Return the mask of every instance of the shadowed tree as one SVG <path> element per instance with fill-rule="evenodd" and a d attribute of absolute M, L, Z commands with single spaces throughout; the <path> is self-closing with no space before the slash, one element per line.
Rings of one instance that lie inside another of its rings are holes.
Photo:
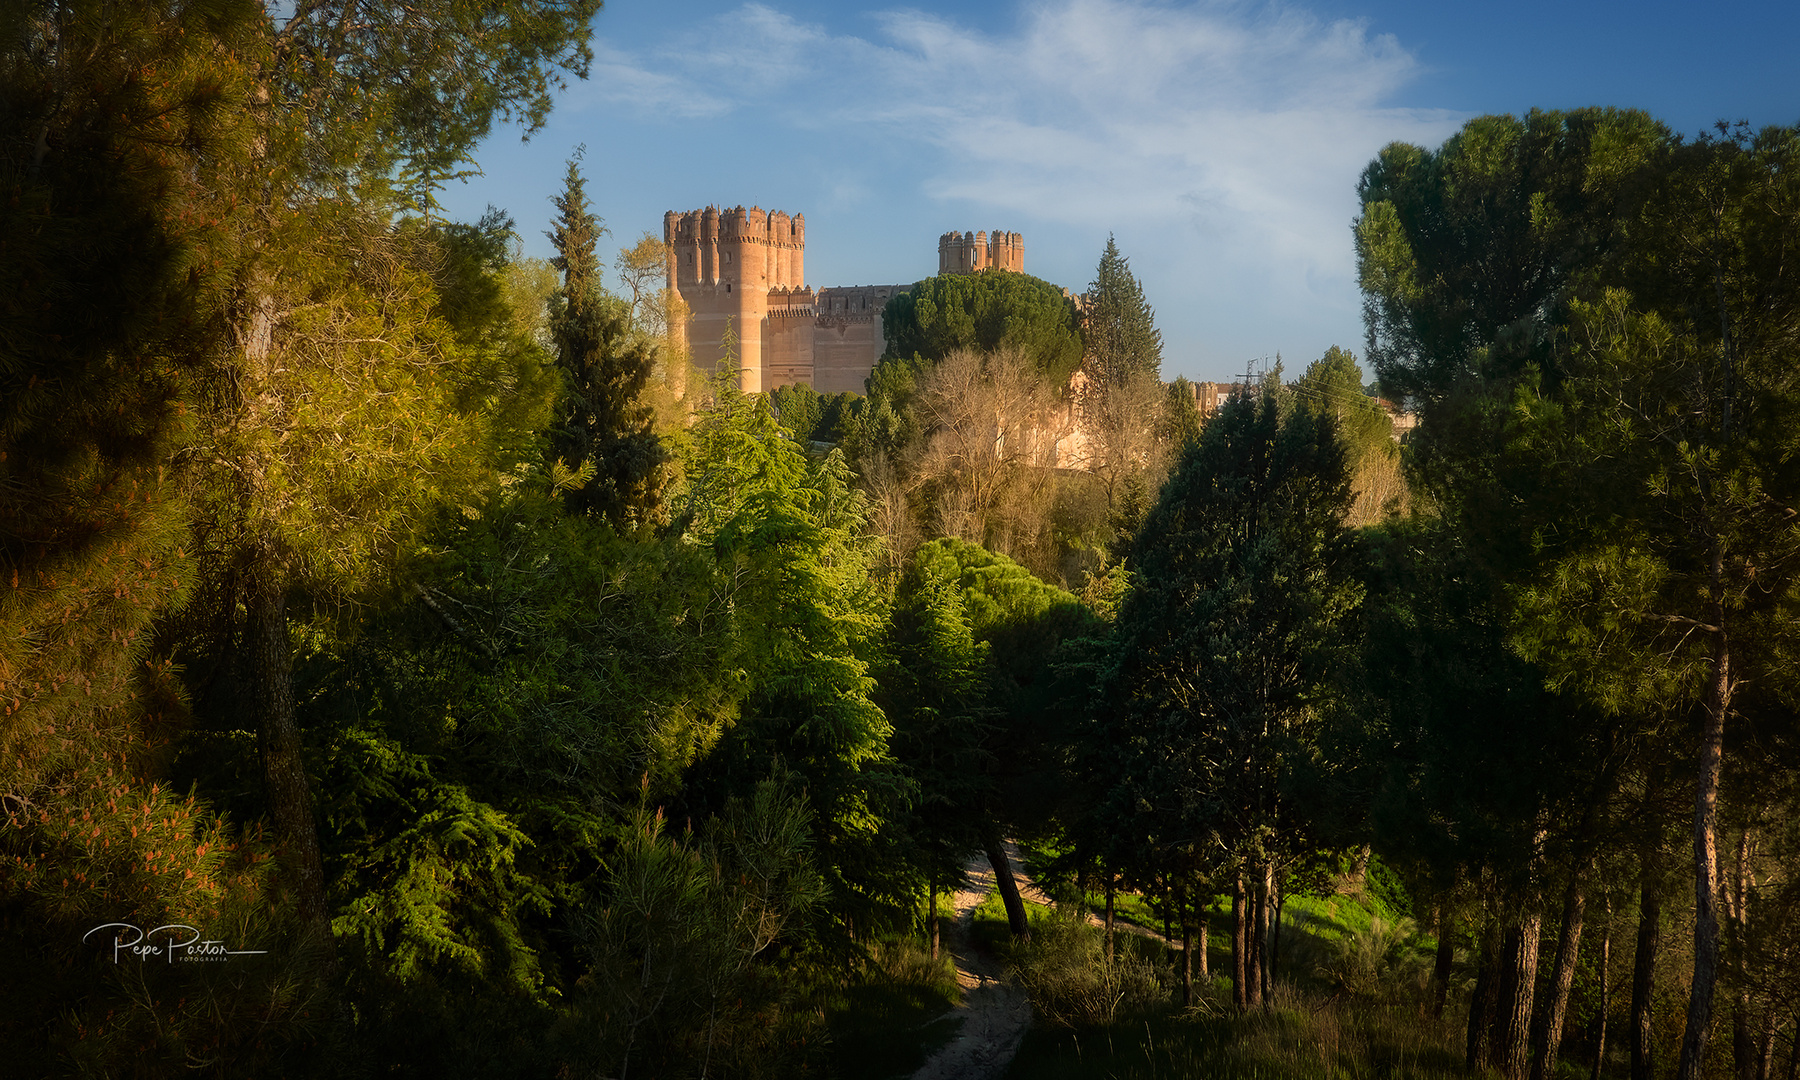
<path fill-rule="evenodd" d="M 1281 866 L 1307 851 L 1316 829 L 1296 795 L 1322 776 L 1321 740 L 1341 702 L 1340 678 L 1352 668 L 1350 632 L 1362 591 L 1353 574 L 1353 547 L 1341 521 L 1350 499 L 1348 473 L 1332 416 L 1294 407 L 1273 378 L 1259 392 L 1234 397 L 1184 454 L 1137 536 L 1132 552 L 1133 586 L 1119 610 L 1111 654 L 1099 687 L 1116 720 L 1104 736 L 1121 746 L 1130 763 L 1119 770 L 1127 789 L 1112 800 L 1146 817 L 1148 833 L 1169 850 L 1190 852 L 1185 871 L 1195 872 L 1194 856 L 1238 879 L 1242 902 L 1235 904 L 1236 997 L 1240 1008 L 1260 1004 L 1274 885 Z"/>

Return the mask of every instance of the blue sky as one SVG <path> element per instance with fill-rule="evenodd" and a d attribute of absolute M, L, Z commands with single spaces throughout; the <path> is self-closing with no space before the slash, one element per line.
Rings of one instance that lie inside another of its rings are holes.
<path fill-rule="evenodd" d="M 936 237 L 948 230 L 1005 229 L 1023 233 L 1027 271 L 1078 291 L 1086 286 L 1110 232 L 1142 282 L 1165 336 L 1164 375 L 1218 380 L 1279 352 L 1292 372 L 1337 343 L 1360 353 L 1363 336 L 1350 233 L 1357 175 L 1382 145 L 1395 139 L 1435 146 L 1473 115 L 1598 104 L 1642 108 L 1687 134 L 1725 118 L 1760 125 L 1800 123 L 1800 2 L 1594 3 L 1315 0 L 1309 3 L 1053 0 L 898 5 L 805 1 L 611 0 L 594 22 L 596 61 L 588 81 L 570 84 L 546 127 L 521 145 L 517 129 L 496 130 L 478 156 L 484 175 L 443 193 L 450 214 L 472 220 L 490 203 L 513 213 L 530 254 L 548 254 L 543 235 L 569 154 L 582 144 L 590 197 L 618 245 L 660 230 L 663 211 L 742 203 L 807 215 L 807 280 L 813 286 L 906 283 L 936 272 Z"/>

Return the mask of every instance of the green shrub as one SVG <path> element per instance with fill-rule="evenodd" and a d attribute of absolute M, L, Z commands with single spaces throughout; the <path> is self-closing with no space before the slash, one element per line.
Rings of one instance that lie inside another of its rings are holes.
<path fill-rule="evenodd" d="M 1366 929 L 1352 929 L 1326 944 L 1316 973 L 1334 987 L 1352 995 L 1384 1001 L 1422 1000 L 1429 987 L 1431 969 L 1422 949 L 1419 929 L 1412 919 L 1389 920 L 1376 916 Z"/>
<path fill-rule="evenodd" d="M 1114 960 L 1105 960 L 1104 932 L 1088 923 L 1085 909 L 1072 894 L 1062 896 L 1033 926 L 1031 939 L 1008 948 L 1007 976 L 1024 990 L 1042 1020 L 1057 1026 L 1104 1025 L 1164 1004 L 1168 1000 L 1166 963 L 1157 956 L 1158 946 L 1133 934 L 1117 935 Z"/>

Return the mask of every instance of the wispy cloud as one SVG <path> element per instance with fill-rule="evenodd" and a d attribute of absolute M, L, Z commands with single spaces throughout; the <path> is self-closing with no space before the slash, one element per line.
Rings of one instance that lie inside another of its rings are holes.
<path fill-rule="evenodd" d="M 1337 321 L 1315 333 L 1353 344 L 1355 296 L 1348 224 L 1355 213 L 1355 177 L 1377 149 L 1394 138 L 1435 144 L 1461 119 L 1447 111 L 1396 107 L 1395 98 L 1417 74 L 1417 59 L 1390 35 L 1371 34 L 1362 21 L 1327 21 L 1294 4 L 1212 0 L 1183 4 L 1122 0 L 1040 0 L 1023 8 L 1013 29 L 984 35 L 938 15 L 900 9 L 876 14 L 868 36 L 833 33 L 757 3 L 731 11 L 695 39 L 719 44 L 700 52 L 671 50 L 632 57 L 609 53 L 610 96 L 629 107 L 687 116 L 745 112 L 788 127 L 860 133 L 917 147 L 914 190 L 931 199 L 1118 233 L 1137 261 L 1182 278 L 1182 291 L 1242 312 L 1247 304 L 1287 323 Z M 1164 303 L 1163 320 L 1184 318 Z M 1204 309 L 1186 317 L 1209 322 Z"/>

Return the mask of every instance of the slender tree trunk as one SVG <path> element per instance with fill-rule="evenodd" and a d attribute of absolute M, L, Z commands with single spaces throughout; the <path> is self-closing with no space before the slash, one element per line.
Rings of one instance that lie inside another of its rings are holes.
<path fill-rule="evenodd" d="M 1182 1004 L 1184 1009 L 1192 1006 L 1193 967 L 1192 963 L 1194 942 L 1192 910 L 1191 905 L 1187 902 L 1186 887 L 1182 886 L 1177 889 L 1176 894 L 1182 931 Z"/>
<path fill-rule="evenodd" d="M 1279 898 L 1274 861 L 1270 860 L 1263 867 L 1262 912 L 1263 916 L 1259 955 L 1262 961 L 1261 987 L 1264 1006 L 1272 1005 L 1276 955 L 1279 933 Z"/>
<path fill-rule="evenodd" d="M 1271 986 L 1279 964 L 1280 948 L 1284 934 L 1283 916 L 1286 896 L 1277 885 L 1276 900 L 1273 908 L 1271 950 L 1270 948 L 1269 980 Z"/>
<path fill-rule="evenodd" d="M 1738 987 L 1734 1002 L 1733 1019 L 1733 1051 L 1737 1074 L 1740 1080 L 1761 1080 L 1761 1064 L 1757 1057 L 1758 1041 L 1752 1025 L 1754 1017 L 1743 964 L 1747 949 L 1749 874 L 1751 830 L 1746 827 L 1739 835 L 1728 912 L 1732 938 L 1733 969 Z"/>
<path fill-rule="evenodd" d="M 995 872 L 997 885 L 1006 910 L 1011 931 L 1015 937 L 1021 940 L 1028 940 L 1030 936 L 1029 923 L 1010 863 L 1005 852 L 1003 841 L 994 832 L 986 844 L 985 853 Z"/>
<path fill-rule="evenodd" d="M 1721 547 L 1715 542 L 1712 558 L 1713 601 L 1707 614 L 1713 622 L 1713 667 L 1707 696 L 1705 729 L 1700 749 L 1694 816 L 1695 915 L 1694 928 L 1694 963 L 1683 1043 L 1677 1073 L 1678 1080 L 1700 1080 L 1710 1037 L 1714 993 L 1718 976 L 1720 923 L 1718 913 L 1717 801 L 1722 769 L 1723 732 L 1731 697 L 1729 638 L 1725 626 L 1721 597 L 1723 572 Z"/>
<path fill-rule="evenodd" d="M 1631 1080 L 1654 1080 L 1655 1061 L 1653 999 L 1655 969 L 1660 941 L 1661 920 L 1659 870 L 1660 848 L 1653 845 L 1644 853 L 1640 889 L 1640 912 L 1634 959 L 1630 1032 Z"/>
<path fill-rule="evenodd" d="M 939 960 L 940 951 L 940 922 L 936 902 L 938 878 L 934 869 L 930 876 L 928 902 L 928 930 L 930 942 L 930 956 L 933 961 Z"/>
<path fill-rule="evenodd" d="M 1440 907 L 1436 923 L 1438 940 L 1433 973 L 1433 991 L 1432 1018 L 1441 1021 L 1446 1007 L 1450 979 L 1453 972 L 1454 955 L 1453 926 L 1451 917 Z"/>
<path fill-rule="evenodd" d="M 1196 946 L 1197 954 L 1196 958 L 1201 979 L 1210 985 L 1209 952 L 1209 920 L 1210 898 L 1203 888 L 1195 898 L 1197 930 Z"/>
<path fill-rule="evenodd" d="M 1165 876 L 1162 882 L 1162 896 L 1161 913 L 1163 929 L 1163 938 L 1166 943 L 1173 940 L 1172 929 L 1170 919 L 1170 912 L 1173 901 L 1173 888 Z"/>
<path fill-rule="evenodd" d="M 1594 1064 L 1590 1080 L 1599 1080 L 1606 1056 L 1610 999 L 1609 966 L 1610 962 L 1611 894 L 1606 892 L 1603 896 L 1604 902 L 1604 916 L 1599 953 L 1599 981 L 1598 994 L 1600 1003 Z"/>
<path fill-rule="evenodd" d="M 1540 1005 L 1533 1023 L 1532 1043 L 1534 1054 L 1530 1069 L 1531 1080 L 1545 1080 L 1554 1076 L 1580 947 L 1586 898 L 1584 883 L 1578 873 L 1572 876 L 1566 891 L 1556 954 L 1546 996 Z"/>
<path fill-rule="evenodd" d="M 1498 921 L 1490 918 L 1484 929 L 1480 945 L 1477 980 L 1470 1000 L 1466 1045 L 1466 1065 L 1472 1071 L 1479 1072 L 1490 1067 L 1494 1061 L 1493 1019 L 1498 1010 L 1500 981 L 1499 973 L 1501 936 Z"/>
<path fill-rule="evenodd" d="M 1495 1019 L 1495 1063 L 1508 1080 L 1525 1080 L 1529 1071 L 1531 1022 L 1537 970 L 1542 915 L 1534 911 L 1526 914 L 1507 932 L 1502 958 L 1499 1006 Z"/>
<path fill-rule="evenodd" d="M 1247 1002 L 1250 1007 L 1261 1007 L 1265 1002 L 1263 985 L 1266 899 L 1261 880 L 1257 880 L 1250 886 L 1246 907 L 1248 923 L 1246 930 L 1247 948 L 1246 970 L 1247 976 Z"/>
<path fill-rule="evenodd" d="M 1241 873 L 1235 877 L 1232 898 L 1233 936 L 1232 940 L 1234 996 L 1234 1004 L 1240 1012 L 1249 1008 L 1247 960 L 1248 940 L 1243 877 Z"/>
<path fill-rule="evenodd" d="M 244 576 L 251 693 L 257 719 L 268 806 L 284 848 L 284 859 L 291 871 L 299 915 L 307 927 L 321 932 L 329 945 L 330 934 L 321 855 L 295 711 L 292 680 L 292 652 L 285 612 L 285 576 L 270 542 L 259 544 Z"/>
<path fill-rule="evenodd" d="M 1115 961 L 1115 913 L 1116 877 L 1109 869 L 1106 873 L 1105 892 L 1105 957 L 1109 965 Z"/>

